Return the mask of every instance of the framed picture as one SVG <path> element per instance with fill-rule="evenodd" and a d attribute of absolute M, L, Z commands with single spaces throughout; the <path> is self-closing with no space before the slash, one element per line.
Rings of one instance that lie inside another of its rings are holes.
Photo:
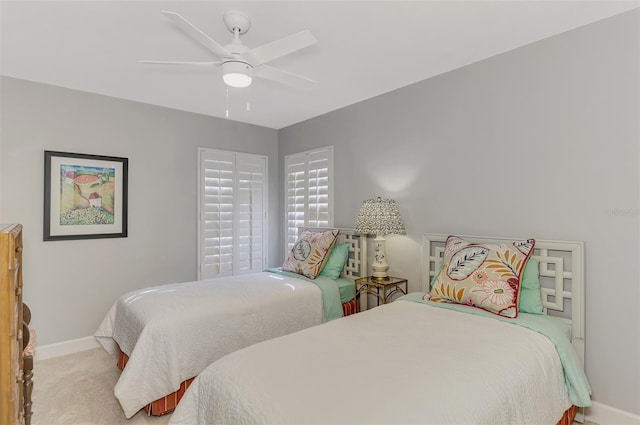
<path fill-rule="evenodd" d="M 127 200 L 128 158 L 49 151 L 45 151 L 44 190 L 44 241 L 127 237 Z"/>

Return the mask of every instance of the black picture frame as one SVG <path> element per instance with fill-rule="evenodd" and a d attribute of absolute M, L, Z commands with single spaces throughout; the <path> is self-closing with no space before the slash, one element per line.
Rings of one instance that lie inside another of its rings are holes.
<path fill-rule="evenodd" d="M 53 151 L 44 151 L 44 241 L 52 241 L 127 237 L 128 189 L 128 158 Z"/>

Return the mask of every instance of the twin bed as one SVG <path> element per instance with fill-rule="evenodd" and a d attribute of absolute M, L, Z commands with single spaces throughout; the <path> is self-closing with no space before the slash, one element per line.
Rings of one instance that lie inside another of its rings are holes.
<path fill-rule="evenodd" d="M 538 278 L 545 287 L 541 292 L 543 309 L 563 316 L 571 303 L 571 314 L 564 319 L 549 315 L 522 313 L 513 319 L 462 305 L 436 303 L 423 299 L 422 293 L 409 295 L 393 302 L 349 317 L 258 344 L 233 353 L 212 364 L 198 377 L 172 416 L 169 424 L 341 423 L 528 424 L 571 423 L 578 407 L 590 405 L 589 387 L 580 362 L 583 346 L 583 245 L 579 243 L 537 241 L 531 259 L 537 261 Z M 442 262 L 446 235 L 429 235 L 424 237 L 423 290 L 427 291 Z M 464 237 L 480 245 L 499 242 L 510 244 L 515 241 Z"/>
<path fill-rule="evenodd" d="M 302 326 L 298 332 L 290 330 L 222 356 L 200 370 L 170 419 L 170 424 L 337 423 L 505 423 L 571 424 L 578 408 L 590 405 L 590 389 L 583 370 L 584 347 L 583 244 L 578 242 L 537 241 L 528 261 L 535 265 L 536 279 L 543 286 L 538 291 L 542 312 L 534 314 L 521 312 L 514 318 L 459 304 L 433 302 L 422 294 L 432 292 L 434 283 L 451 258 L 446 256 L 446 235 L 425 234 L 423 241 L 423 293 L 409 294 L 391 303 L 318 326 Z M 473 247 L 499 243 L 514 244 L 515 240 L 464 237 Z"/>
<path fill-rule="evenodd" d="M 276 270 L 191 282 L 163 285 L 138 290 L 124 295 L 115 302 L 95 334 L 98 341 L 114 358 L 123 371 L 113 391 L 128 419 L 144 407 L 149 414 L 160 415 L 172 411 L 194 378 L 211 363 L 227 354 L 253 344 L 313 326 L 357 312 L 358 308 L 354 296 L 354 279 L 361 277 L 361 266 L 366 264 L 366 247 L 364 236 L 355 235 L 351 229 L 340 229 L 335 245 L 348 245 L 348 255 L 339 267 L 343 271 L 337 279 L 321 276 L 312 280 L 300 275 Z M 328 229 L 300 229 L 314 231 Z"/>

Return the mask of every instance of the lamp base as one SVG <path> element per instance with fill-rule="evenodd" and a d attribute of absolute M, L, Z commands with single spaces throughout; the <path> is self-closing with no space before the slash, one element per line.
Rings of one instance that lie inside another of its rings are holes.
<path fill-rule="evenodd" d="M 374 240 L 375 244 L 374 255 L 374 261 L 372 265 L 373 273 L 373 277 L 378 280 L 388 279 L 388 272 L 389 266 L 386 261 L 385 238 L 378 234 Z"/>

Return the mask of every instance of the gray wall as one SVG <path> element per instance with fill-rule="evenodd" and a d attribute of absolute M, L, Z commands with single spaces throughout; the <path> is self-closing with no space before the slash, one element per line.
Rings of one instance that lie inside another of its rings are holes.
<path fill-rule="evenodd" d="M 197 147 L 208 147 L 267 155 L 269 163 L 269 217 L 277 217 L 279 213 L 277 173 L 278 161 L 277 131 L 260 127 L 51 86 L 3 77 L 1 95 L 2 185 L 0 192 L 2 199 L 0 215 L 3 222 L 18 222 L 24 225 L 24 262 L 25 300 L 33 310 L 33 323 L 38 333 L 38 344 L 49 344 L 92 335 L 114 300 L 125 292 L 150 285 L 195 280 L 197 255 Z M 43 150 L 50 150 L 127 157 L 129 161 L 129 233 L 128 238 L 43 242 Z M 271 237 L 269 252 L 277 259 L 279 229 L 277 220 L 272 220 L 269 230 Z"/>
<path fill-rule="evenodd" d="M 396 199 L 407 227 L 407 236 L 388 236 L 387 251 L 391 274 L 409 277 L 411 291 L 420 291 L 420 246 L 422 233 L 431 232 L 584 241 L 586 249 L 586 370 L 594 391 L 594 400 L 640 415 L 640 317 L 638 313 L 639 293 L 639 110 L 639 15 L 638 10 L 565 33 L 281 130 L 279 134 L 280 166 L 286 154 L 331 144 L 335 145 L 336 226 L 353 226 L 361 200 L 379 195 Z"/>

